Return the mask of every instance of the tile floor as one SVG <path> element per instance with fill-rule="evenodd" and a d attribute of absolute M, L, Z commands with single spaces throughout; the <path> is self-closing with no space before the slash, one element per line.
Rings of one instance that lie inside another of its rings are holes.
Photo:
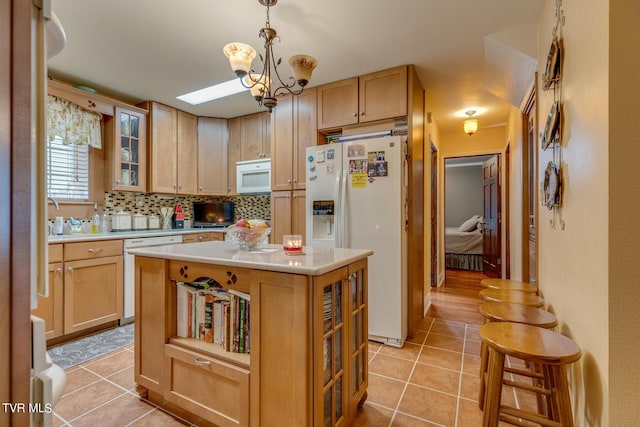
<path fill-rule="evenodd" d="M 442 426 L 461 427 L 481 425 L 482 414 L 477 405 L 480 342 L 477 332 L 480 325 L 425 318 L 416 336 L 401 349 L 372 342 L 369 346 L 370 363 L 368 397 L 353 426 L 380 426 L 397 427 Z M 133 375 L 133 344 L 100 357 L 67 369 L 67 384 L 64 395 L 54 409 L 54 426 L 93 427 L 150 426 L 185 426 L 190 424 L 159 409 L 152 404 L 140 399 L 136 393 Z M 503 398 L 512 404 L 535 407 L 535 399 L 520 392 L 516 395 L 513 390 L 506 390 Z"/>

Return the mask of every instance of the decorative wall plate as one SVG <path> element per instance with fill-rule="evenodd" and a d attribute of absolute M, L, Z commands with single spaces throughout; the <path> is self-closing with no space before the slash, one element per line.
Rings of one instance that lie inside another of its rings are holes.
<path fill-rule="evenodd" d="M 562 119 L 561 121 L 562 113 L 561 105 L 557 100 L 552 106 L 549 112 L 541 142 L 542 149 L 545 150 L 549 145 L 560 141 L 562 133 Z"/>
<path fill-rule="evenodd" d="M 542 79 L 542 85 L 544 90 L 549 90 L 561 79 L 563 54 L 562 41 L 556 37 L 552 42 L 549 53 L 544 73 Z"/>
<path fill-rule="evenodd" d="M 544 198 L 543 203 L 548 209 L 552 209 L 555 206 L 559 206 L 561 201 L 561 187 L 562 185 L 560 172 L 554 163 L 550 160 L 545 171 L 544 188 Z"/>

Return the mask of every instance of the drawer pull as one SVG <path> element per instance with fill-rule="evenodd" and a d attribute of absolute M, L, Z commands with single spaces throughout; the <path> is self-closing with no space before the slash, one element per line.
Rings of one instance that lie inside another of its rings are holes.
<path fill-rule="evenodd" d="M 89 251 L 87 252 L 92 253 L 98 253 L 103 251 L 103 248 L 91 248 L 87 250 Z"/>
<path fill-rule="evenodd" d="M 199 357 L 196 356 L 194 361 L 197 366 L 209 366 L 211 363 L 211 361 L 207 360 L 200 360 Z"/>

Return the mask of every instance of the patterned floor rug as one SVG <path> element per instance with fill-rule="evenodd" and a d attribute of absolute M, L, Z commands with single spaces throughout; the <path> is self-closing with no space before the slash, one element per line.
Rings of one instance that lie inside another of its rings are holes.
<path fill-rule="evenodd" d="M 97 334 L 76 340 L 48 350 L 49 355 L 54 363 L 64 369 L 84 362 L 133 343 L 134 339 L 134 324 L 130 324 L 113 329 Z"/>

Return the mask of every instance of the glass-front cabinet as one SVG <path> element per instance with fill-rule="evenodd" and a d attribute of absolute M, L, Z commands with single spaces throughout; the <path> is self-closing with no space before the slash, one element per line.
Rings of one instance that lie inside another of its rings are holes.
<path fill-rule="evenodd" d="M 115 128 L 113 137 L 114 141 L 112 154 L 113 164 L 112 186 L 114 190 L 146 191 L 146 115 L 137 111 L 116 107 L 114 121 Z"/>
<path fill-rule="evenodd" d="M 314 327 L 315 346 L 319 350 L 314 352 L 316 377 L 323 380 L 316 383 L 315 395 L 323 398 L 316 398 L 316 420 L 323 419 L 322 425 L 326 427 L 345 425 L 366 397 L 368 353 L 367 344 L 367 328 L 366 287 L 364 283 L 366 271 L 366 260 L 322 276 L 318 280 L 315 289 L 316 313 L 314 317 L 317 321 Z"/>

